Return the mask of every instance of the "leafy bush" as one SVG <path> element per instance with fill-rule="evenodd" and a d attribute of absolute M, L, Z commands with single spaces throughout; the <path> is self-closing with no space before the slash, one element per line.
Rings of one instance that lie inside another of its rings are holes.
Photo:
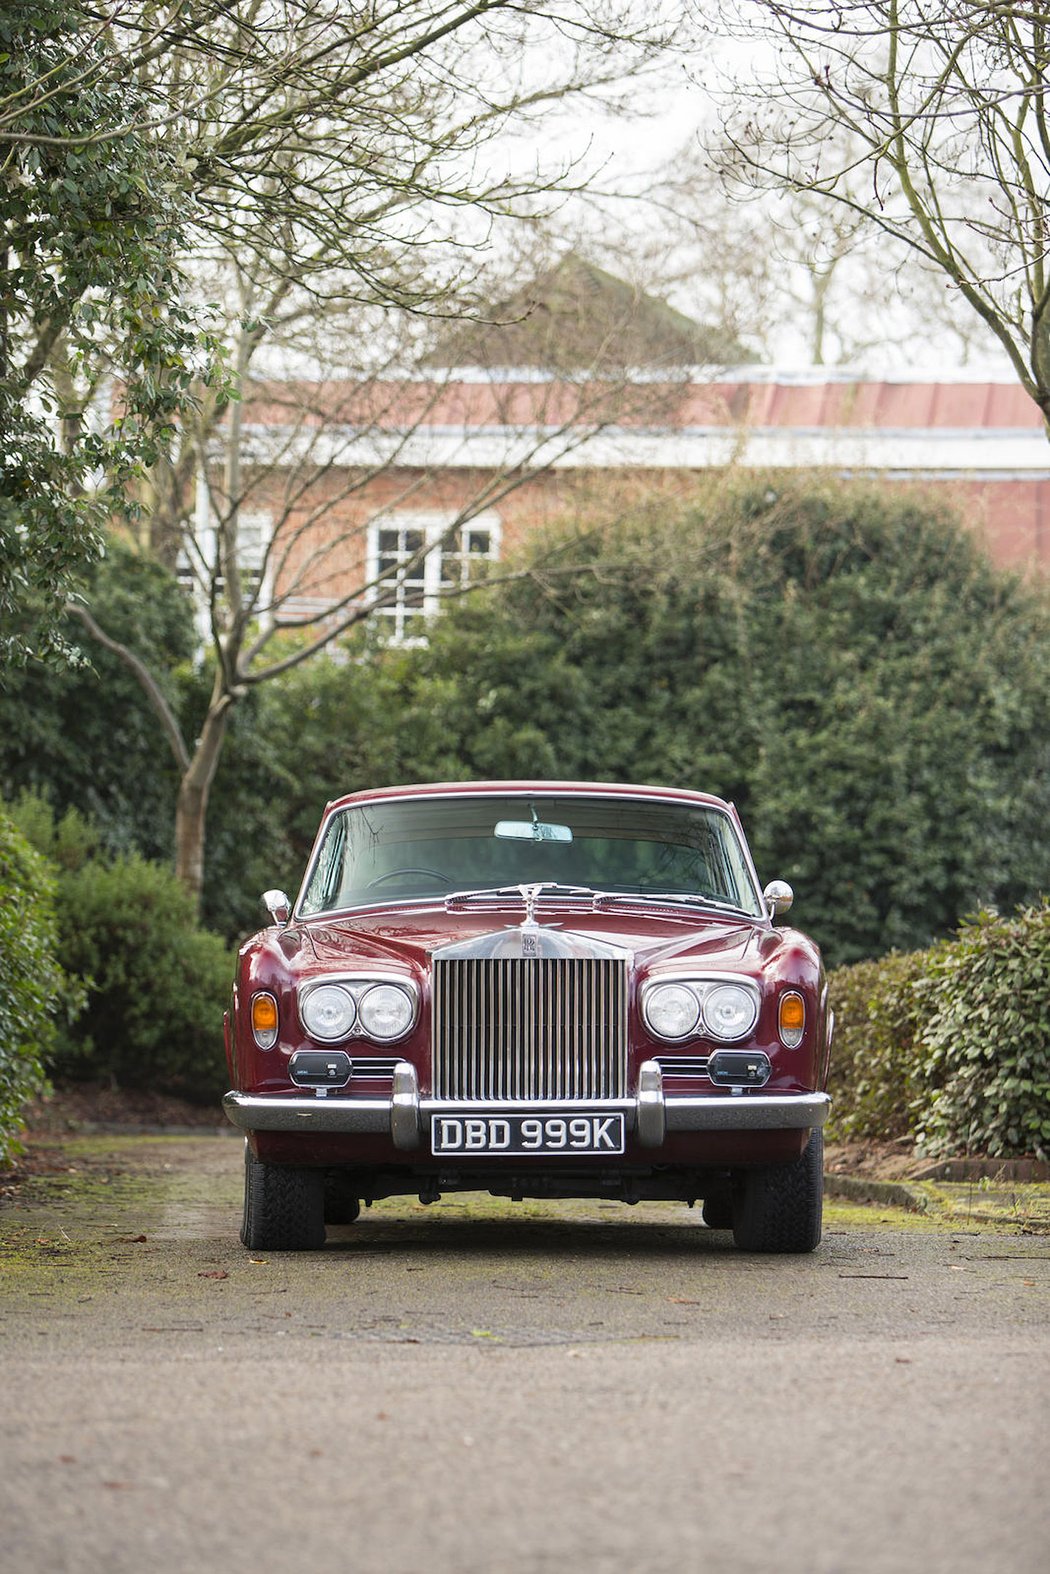
<path fill-rule="evenodd" d="M 956 937 L 922 952 L 890 954 L 882 959 L 839 969 L 830 975 L 830 992 L 837 1023 L 829 1089 L 833 1097 L 833 1134 L 840 1138 L 895 1138 L 914 1134 L 921 1149 L 933 1156 L 978 1152 L 999 1156 L 1024 1155 L 1046 1158 L 1050 1150 L 1050 902 L 1004 917 L 985 910 L 962 923 Z"/>
<path fill-rule="evenodd" d="M 922 1105 L 917 1134 L 921 1149 L 935 1156 L 963 1152 L 1046 1157 L 1050 1154 L 1050 901 L 1006 917 L 984 910 L 962 925 L 956 941 L 933 952 L 915 989 L 926 1021 L 922 1036 L 926 1073 L 936 1085 Z"/>
<path fill-rule="evenodd" d="M 204 1102 L 218 1096 L 226 1084 L 221 1024 L 233 974 L 233 956 L 218 937 L 197 927 L 191 901 L 170 870 L 131 854 L 108 863 L 94 858 L 61 878 L 61 931 L 65 965 L 88 981 L 88 1005 L 79 1020 L 61 1036 L 54 1069 L 64 1075 L 105 1079 L 127 1086 L 158 1088 Z"/>
<path fill-rule="evenodd" d="M 833 1099 L 830 1137 L 892 1139 L 910 1135 L 914 1119 L 913 1104 L 928 1088 L 917 1043 L 922 1024 L 922 1010 L 915 992 L 916 980 L 922 976 L 932 952 L 890 953 L 879 961 L 862 962 L 833 971 L 829 980 L 829 995 L 836 1018 L 829 1089 Z"/>
<path fill-rule="evenodd" d="M 43 1063 L 56 1037 L 54 1017 L 61 1004 L 74 1006 L 77 992 L 70 989 L 57 960 L 58 936 L 53 907 L 54 883 L 46 862 L 16 829 L 5 813 L 0 812 L 0 1163 L 5 1163 L 19 1150 L 15 1137 L 23 1104 L 46 1085 Z"/>
<path fill-rule="evenodd" d="M 45 799 L 25 791 L 9 811 L 19 830 L 56 871 L 58 899 L 57 942 L 64 966 L 86 984 L 88 1005 L 82 1016 L 49 1042 L 49 1062 L 60 1076 L 111 1081 L 125 1086 L 158 1088 L 207 1102 L 225 1087 L 221 1023 L 233 973 L 233 957 L 221 939 L 198 926 L 192 903 L 170 870 L 135 854 L 109 859 L 99 854 L 99 829 L 72 808 L 59 819 Z"/>

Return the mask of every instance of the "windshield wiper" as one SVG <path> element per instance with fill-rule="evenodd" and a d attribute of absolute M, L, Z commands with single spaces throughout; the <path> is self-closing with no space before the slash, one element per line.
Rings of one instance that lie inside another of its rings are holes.
<path fill-rule="evenodd" d="M 527 882 L 488 888 L 481 888 L 450 893 L 444 898 L 446 907 L 454 903 L 463 903 L 478 900 L 492 900 L 510 896 L 515 897 L 529 908 L 536 900 L 548 896 L 565 896 L 586 898 L 597 904 L 605 895 L 588 886 L 573 885 L 550 881 L 540 882 Z"/>
<path fill-rule="evenodd" d="M 672 893 L 643 891 L 637 893 L 621 892 L 604 892 L 596 895 L 596 907 L 610 903 L 662 903 L 703 907 L 745 916 L 749 916 L 739 905 L 694 893 Z"/>
<path fill-rule="evenodd" d="M 476 901 L 491 901 L 513 897 L 519 899 L 530 914 L 537 901 L 544 899 L 575 898 L 589 901 L 594 912 L 612 904 L 660 904 L 695 906 L 746 917 L 750 916 L 738 905 L 696 893 L 599 891 L 587 886 L 548 881 L 476 889 L 450 893 L 444 898 L 446 907 Z"/>

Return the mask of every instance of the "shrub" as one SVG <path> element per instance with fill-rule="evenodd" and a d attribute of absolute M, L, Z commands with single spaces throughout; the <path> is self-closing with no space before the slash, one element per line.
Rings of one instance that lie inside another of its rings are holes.
<path fill-rule="evenodd" d="M 197 926 L 191 901 L 168 869 L 131 854 L 109 863 L 93 859 L 61 878 L 61 931 L 65 964 L 88 981 L 88 1005 L 80 1019 L 62 1035 L 55 1060 L 55 1071 L 69 1076 L 105 1079 L 124 1086 L 158 1088 L 204 1102 L 218 1096 L 226 1084 L 221 1022 L 233 975 L 233 959 L 222 940 Z"/>
<path fill-rule="evenodd" d="M 55 1039 L 55 1014 L 62 1002 L 72 1007 L 77 993 L 70 990 L 57 960 L 58 938 L 53 906 L 54 884 L 48 865 L 17 830 L 6 815 L 0 811 L 0 1164 L 8 1162 L 19 1149 L 15 1137 L 23 1104 L 46 1085 L 42 1064 Z"/>
<path fill-rule="evenodd" d="M 836 1138 L 894 1139 L 909 1135 L 914 1121 L 913 1104 L 927 1087 L 916 1042 L 923 1022 L 914 984 L 922 975 L 932 952 L 890 953 L 879 961 L 861 962 L 835 970 L 829 977 L 829 995 L 836 1019 L 829 1090 L 833 1096 L 832 1124 L 828 1134 Z"/>
<path fill-rule="evenodd" d="M 934 951 L 916 987 L 925 1021 L 922 1037 L 926 1073 L 937 1084 L 921 1109 L 916 1136 L 922 1149 L 934 1156 L 962 1152 L 986 1152 L 997 1156 L 1050 1154 L 1050 901 L 1006 917 L 984 910 L 962 924 L 955 941 Z"/>

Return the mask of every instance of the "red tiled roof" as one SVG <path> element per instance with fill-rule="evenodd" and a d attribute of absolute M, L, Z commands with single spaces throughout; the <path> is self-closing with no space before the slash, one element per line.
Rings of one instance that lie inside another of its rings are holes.
<path fill-rule="evenodd" d="M 246 421 L 263 427 L 302 423 L 316 427 L 331 422 L 385 429 L 556 425 L 610 418 L 624 427 L 670 431 L 704 427 L 816 431 L 1040 431 L 1043 422 L 1038 408 L 1017 382 L 853 379 L 743 374 L 719 381 L 637 382 L 623 390 L 595 381 L 561 382 L 507 373 L 488 378 L 453 375 L 447 382 L 414 379 L 361 385 L 353 382 L 259 384 L 248 394 L 245 406 Z"/>

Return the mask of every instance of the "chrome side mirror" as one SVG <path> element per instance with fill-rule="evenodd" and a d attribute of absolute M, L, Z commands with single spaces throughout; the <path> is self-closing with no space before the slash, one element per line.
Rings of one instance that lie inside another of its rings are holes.
<path fill-rule="evenodd" d="M 781 880 L 774 880 L 765 887 L 763 894 L 768 916 L 772 918 L 782 915 L 788 912 L 793 904 L 794 894 L 790 885 Z"/>
<path fill-rule="evenodd" d="M 291 906 L 288 896 L 282 891 L 277 888 L 263 892 L 262 901 L 276 924 L 286 926 L 290 920 Z"/>

